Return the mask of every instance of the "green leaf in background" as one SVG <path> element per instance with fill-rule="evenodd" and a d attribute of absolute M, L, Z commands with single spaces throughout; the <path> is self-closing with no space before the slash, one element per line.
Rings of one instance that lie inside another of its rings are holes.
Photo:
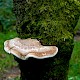
<path fill-rule="evenodd" d="M 80 16 L 76 26 L 74 30 L 74 34 L 75 33 L 80 29 Z"/>
<path fill-rule="evenodd" d="M 13 5 L 13 0 L 1 0 L 0 3 L 0 21 L 3 26 L 4 31 L 5 30 L 9 30 L 7 29 L 9 28 L 13 25 L 14 25 L 16 20 L 14 15 L 12 11 Z"/>

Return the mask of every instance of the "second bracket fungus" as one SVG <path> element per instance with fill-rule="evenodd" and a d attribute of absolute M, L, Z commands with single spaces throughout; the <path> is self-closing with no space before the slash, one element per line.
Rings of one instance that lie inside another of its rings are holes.
<path fill-rule="evenodd" d="M 55 46 L 45 46 L 41 45 L 41 44 L 37 39 L 33 39 L 29 38 L 27 39 L 13 38 L 15 39 L 7 40 L 4 42 L 4 50 L 8 53 L 10 53 L 23 60 L 25 60 L 30 57 L 33 57 L 38 59 L 42 59 L 52 57 L 56 55 L 58 51 L 58 48 Z"/>

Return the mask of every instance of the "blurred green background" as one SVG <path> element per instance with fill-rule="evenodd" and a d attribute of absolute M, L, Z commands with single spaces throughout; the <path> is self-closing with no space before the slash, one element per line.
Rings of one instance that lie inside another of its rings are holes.
<path fill-rule="evenodd" d="M 15 24 L 16 19 L 12 11 L 13 11 L 13 0 L 0 0 L 0 31 L 4 32 L 9 30 L 13 28 L 13 29 L 15 28 L 10 26 L 12 26 L 16 25 Z"/>
<path fill-rule="evenodd" d="M 18 64 L 14 61 L 14 60 L 13 56 L 8 54 L 4 51 L 4 41 L 12 38 L 17 37 L 16 28 L 15 30 L 16 19 L 14 14 L 13 13 L 13 1 L 11 0 L 0 0 L 0 73 L 3 73 L 1 74 L 0 75 L 1 78 L 3 75 L 6 71 L 6 70 L 10 69 Z M 74 40 L 74 46 L 75 44 L 73 52 L 71 57 L 69 70 L 68 79 L 71 80 L 80 80 L 80 40 L 78 37 L 78 40 Z M 77 26 L 78 27 L 80 27 L 80 21 Z M 13 79 L 15 80 L 19 80 L 18 76 L 17 78 Z"/>

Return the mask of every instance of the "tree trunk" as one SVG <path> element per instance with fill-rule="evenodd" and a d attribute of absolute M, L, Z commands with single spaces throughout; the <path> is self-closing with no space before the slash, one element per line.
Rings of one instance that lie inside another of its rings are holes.
<path fill-rule="evenodd" d="M 3 32 L 3 25 L 1 24 L 1 20 L 0 22 L 0 32 Z"/>
<path fill-rule="evenodd" d="M 22 60 L 16 57 L 15 56 L 15 60 L 19 63 L 19 67 L 21 71 L 21 80 L 68 80 L 68 76 L 69 60 L 70 60 L 74 45 L 73 46 L 74 36 L 74 30 L 75 26 L 77 23 L 80 11 L 76 6 L 79 6 L 75 4 L 75 1 L 72 1 L 72 2 L 69 0 L 66 1 L 62 0 L 55 1 L 53 0 L 20 0 L 13 0 L 14 6 L 14 12 L 17 20 L 16 21 L 17 25 L 16 23 L 17 34 L 18 33 L 20 38 L 36 38 L 44 45 L 55 45 L 57 46 L 59 50 L 57 55 L 55 57 L 44 59 L 40 59 L 30 58 L 26 60 Z M 76 10 L 76 14 L 75 12 Z"/>

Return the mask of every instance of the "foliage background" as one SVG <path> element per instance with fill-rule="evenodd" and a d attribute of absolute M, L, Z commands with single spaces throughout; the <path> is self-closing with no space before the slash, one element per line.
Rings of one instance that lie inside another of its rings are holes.
<path fill-rule="evenodd" d="M 3 30 L 2 31 L 4 31 L 5 30 L 6 31 L 6 30 L 9 30 L 12 29 L 10 27 L 15 24 L 16 19 L 12 11 L 12 8 L 13 8 L 13 0 L 0 0 L 0 24 L 2 25 L 0 27 L 2 26 L 3 27 Z M 0 29 L 1 29 L 1 28 Z M 10 28 L 10 29 L 9 28 Z"/>

